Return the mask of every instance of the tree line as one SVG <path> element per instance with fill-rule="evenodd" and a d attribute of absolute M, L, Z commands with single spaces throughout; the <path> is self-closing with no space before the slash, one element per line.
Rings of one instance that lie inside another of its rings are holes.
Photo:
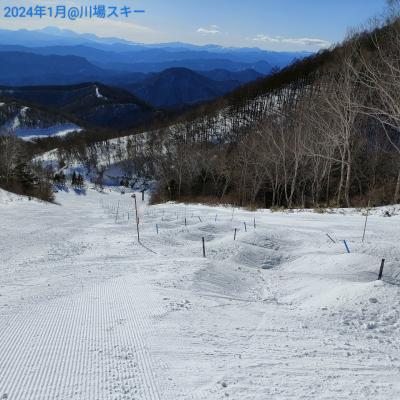
<path fill-rule="evenodd" d="M 170 127 L 157 134 L 161 137 L 169 137 L 152 155 L 157 176 L 160 182 L 159 193 L 160 198 L 179 200 L 196 197 L 207 197 L 219 201 L 230 201 L 242 206 L 293 207 L 361 206 L 397 203 L 400 199 L 400 24 L 397 18 L 372 31 L 355 33 L 340 46 L 331 51 L 327 61 L 307 75 L 301 75 L 289 84 L 278 90 L 227 107 L 228 119 L 220 112 L 181 125 L 177 135 Z"/>
<path fill-rule="evenodd" d="M 243 206 L 288 207 L 342 207 L 390 204 L 400 202 L 400 24 L 397 12 L 372 29 L 353 33 L 341 45 L 301 61 L 266 79 L 243 87 L 222 99 L 196 107 L 179 116 L 148 127 L 144 132 L 110 140 L 95 140 L 90 143 L 73 144 L 59 148 L 59 160 L 80 159 L 94 173 L 102 174 L 107 165 L 119 163 L 127 176 L 135 174 L 159 181 L 155 200 L 197 200 L 234 203 Z"/>

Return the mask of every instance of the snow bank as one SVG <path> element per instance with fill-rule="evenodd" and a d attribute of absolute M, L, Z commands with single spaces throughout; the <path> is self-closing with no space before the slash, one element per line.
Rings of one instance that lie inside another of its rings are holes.
<path fill-rule="evenodd" d="M 24 199 L 24 197 L 11 193 L 0 188 L 0 205 L 3 205 L 19 201 L 23 201 Z"/>

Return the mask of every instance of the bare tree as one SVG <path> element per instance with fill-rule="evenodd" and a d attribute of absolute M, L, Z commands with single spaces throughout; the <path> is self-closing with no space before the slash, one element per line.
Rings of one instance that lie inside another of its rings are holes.
<path fill-rule="evenodd" d="M 373 45 L 373 52 L 367 52 L 359 45 L 358 52 L 360 63 L 358 70 L 359 81 L 369 92 L 369 100 L 362 105 L 362 109 L 364 113 L 376 119 L 380 122 L 382 129 L 388 140 L 399 155 L 398 175 L 393 199 L 396 203 L 400 198 L 400 22 L 396 20 L 382 30 L 374 31 L 370 34 L 370 39 Z M 398 4 L 397 0 L 396 2 L 390 2 L 392 6 Z"/>

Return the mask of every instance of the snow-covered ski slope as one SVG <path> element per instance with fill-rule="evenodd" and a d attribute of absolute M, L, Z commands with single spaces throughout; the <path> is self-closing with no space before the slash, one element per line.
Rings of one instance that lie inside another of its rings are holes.
<path fill-rule="evenodd" d="M 104 195 L 88 189 L 86 197 L 72 193 L 57 193 L 58 205 L 45 204 L 2 194 L 0 205 L 0 398 L 10 400 L 213 399 L 369 399 L 396 400 L 400 398 L 400 226 L 400 216 L 384 218 L 380 209 L 370 216 L 364 245 L 361 240 L 365 217 L 354 211 L 333 214 L 253 212 L 225 207 L 171 204 L 148 206 L 139 199 L 141 246 L 137 242 L 132 198 L 108 191 Z M 383 281 L 376 281 L 382 257 L 386 259 Z M 346 238 L 351 252 L 347 254 L 342 242 Z M 206 259 L 202 253 L 202 236 L 206 244 Z M 329 241 L 327 232 L 336 242 Z"/>

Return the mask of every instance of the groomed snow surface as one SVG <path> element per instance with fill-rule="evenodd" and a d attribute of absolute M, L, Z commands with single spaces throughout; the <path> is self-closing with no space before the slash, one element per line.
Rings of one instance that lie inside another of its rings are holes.
<path fill-rule="evenodd" d="M 103 194 L 90 190 L 79 196 L 72 191 L 57 194 L 58 205 L 42 203 L 0 193 L 0 399 L 17 400 L 227 399 L 400 399 L 400 393 L 400 216 L 385 218 L 380 211 L 370 216 L 364 245 L 361 240 L 365 218 L 357 211 L 327 214 L 308 212 L 285 213 L 253 212 L 225 207 L 171 204 L 147 206 L 139 194 L 141 246 L 137 242 L 131 195 L 108 190 Z M 382 257 L 386 259 L 383 281 L 376 281 Z M 343 241 L 348 240 L 351 254 L 346 253 Z M 202 253 L 202 236 L 206 244 L 206 259 Z"/>

